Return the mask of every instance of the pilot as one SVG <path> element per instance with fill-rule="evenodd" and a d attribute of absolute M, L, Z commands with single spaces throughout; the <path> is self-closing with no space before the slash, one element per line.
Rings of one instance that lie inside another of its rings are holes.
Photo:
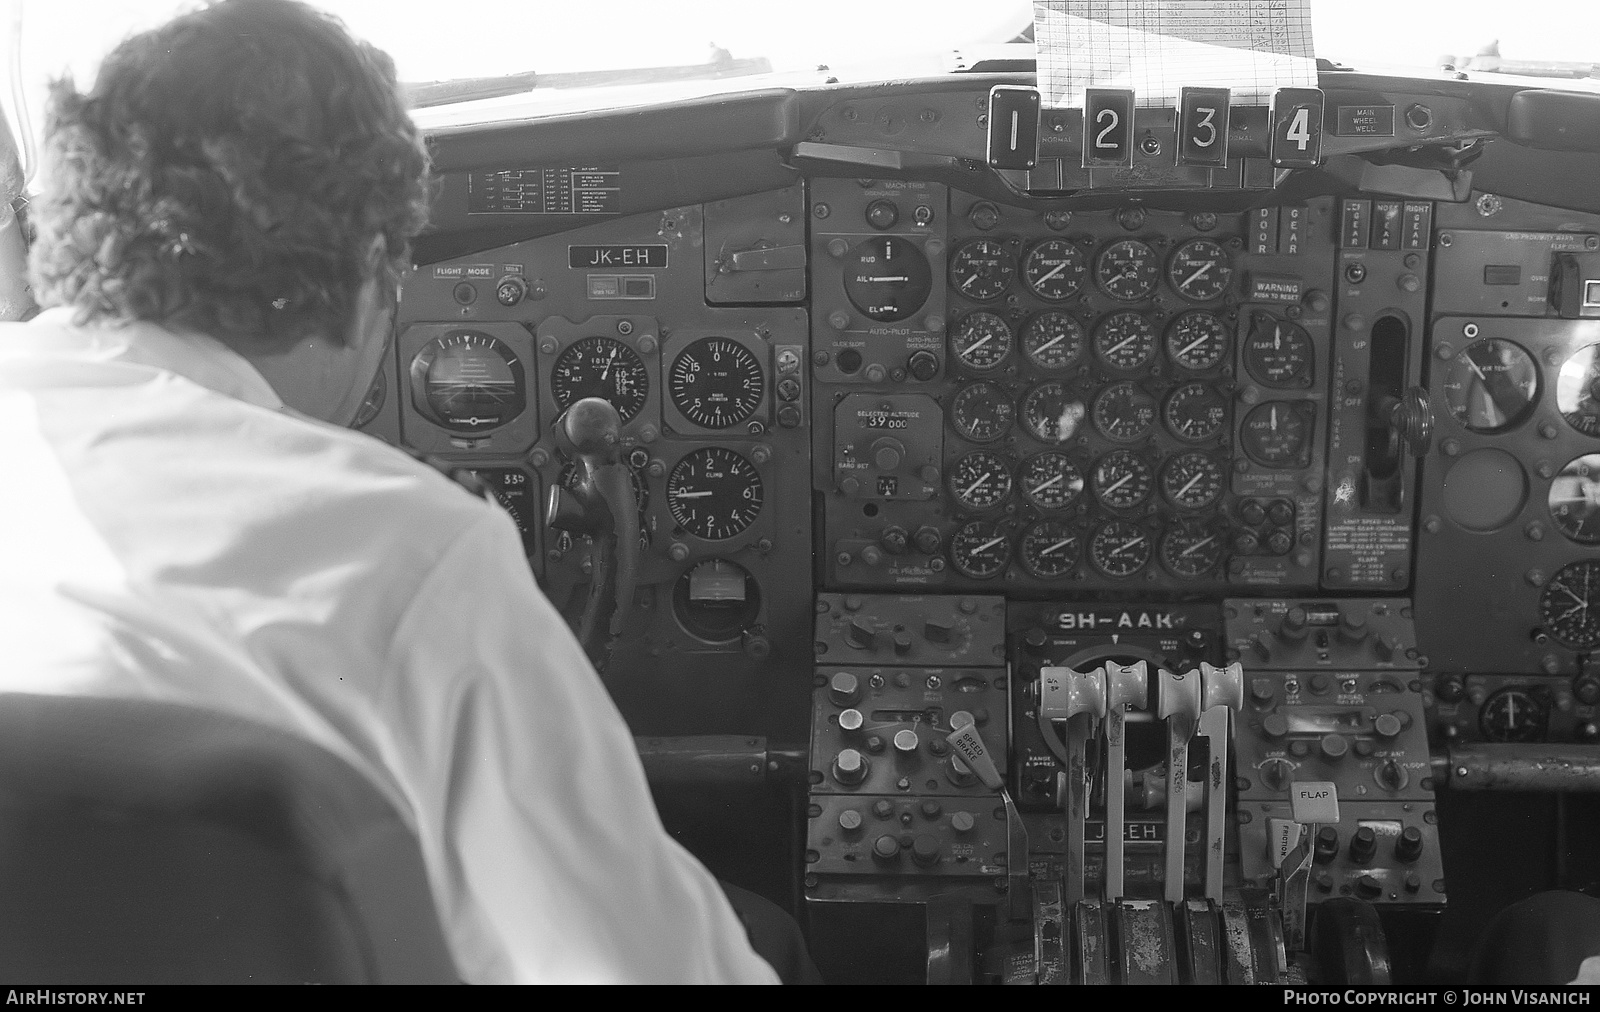
<path fill-rule="evenodd" d="M 340 755 L 373 780 L 415 827 L 456 966 L 466 982 L 767 982 L 811 971 L 791 920 L 745 895 L 738 914 L 716 879 L 663 831 L 627 727 L 565 625 L 534 584 L 509 516 L 402 452 L 348 428 L 390 347 L 399 273 L 428 210 L 428 154 L 402 103 L 391 61 L 328 17 L 290 0 L 226 0 L 128 40 L 108 56 L 87 93 L 62 80 L 53 87 L 46 191 L 35 207 L 31 277 L 43 314 L 0 329 L 0 444 L 7 484 L 0 498 L 0 691 L 151 698 L 227 712 L 293 732 Z"/>

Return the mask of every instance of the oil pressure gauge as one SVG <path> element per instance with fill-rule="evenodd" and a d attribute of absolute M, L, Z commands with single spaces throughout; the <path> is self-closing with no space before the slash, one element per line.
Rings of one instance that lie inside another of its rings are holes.
<path fill-rule="evenodd" d="M 949 283 L 959 294 L 973 301 L 986 302 L 999 298 L 1011 284 L 1016 270 L 1014 260 L 1003 244 L 995 240 L 980 238 L 966 241 L 952 253 L 949 268 Z"/>
<path fill-rule="evenodd" d="M 1087 258 L 1079 246 L 1066 238 L 1049 238 L 1034 245 L 1024 257 L 1022 269 L 1025 283 L 1039 298 L 1051 302 L 1059 302 L 1071 298 L 1081 290 L 1088 272 Z"/>
<path fill-rule="evenodd" d="M 1197 238 L 1187 241 L 1178 247 L 1168 264 L 1168 279 L 1174 290 L 1184 299 L 1198 303 L 1211 302 L 1221 297 L 1226 291 L 1232 278 L 1233 270 L 1227 250 L 1217 241 L 1206 238 Z"/>
<path fill-rule="evenodd" d="M 1135 302 L 1149 298 L 1154 292 L 1160 276 L 1160 262 L 1150 245 L 1140 240 L 1124 239 L 1110 244 L 1101 251 L 1095 262 L 1096 281 L 1103 292 L 1112 299 L 1125 302 Z"/>

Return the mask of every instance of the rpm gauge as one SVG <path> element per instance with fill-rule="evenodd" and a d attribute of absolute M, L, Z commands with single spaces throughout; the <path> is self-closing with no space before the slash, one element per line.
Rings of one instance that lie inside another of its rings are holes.
<path fill-rule="evenodd" d="M 1279 388 L 1303 388 L 1311 385 L 1314 371 L 1313 345 L 1309 334 L 1299 325 L 1280 320 L 1267 313 L 1257 312 L 1252 318 L 1243 349 L 1244 366 L 1254 379 L 1267 386 Z"/>
<path fill-rule="evenodd" d="M 410 367 L 413 386 L 427 414 L 444 427 L 463 432 L 481 432 L 496 428 L 516 418 L 526 407 L 525 375 L 523 365 L 509 346 L 490 334 L 472 330 L 453 330 L 428 342 L 417 354 Z"/>
<path fill-rule="evenodd" d="M 1096 501 L 1108 509 L 1125 511 L 1137 508 L 1147 500 L 1152 490 L 1153 477 L 1150 465 L 1131 450 L 1113 450 L 1098 461 L 1092 473 L 1091 484 Z"/>
<path fill-rule="evenodd" d="M 950 284 L 961 295 L 974 301 L 985 302 L 999 298 L 1011 284 L 1016 270 L 1013 257 L 999 241 L 980 238 L 967 241 L 955 249 L 951 256 L 949 271 Z"/>
<path fill-rule="evenodd" d="M 1013 483 L 1011 473 L 1004 458 L 995 452 L 983 450 L 969 453 L 957 460 L 949 469 L 948 484 L 950 492 L 957 504 L 968 511 L 981 512 L 1001 505 L 1010 497 Z"/>
<path fill-rule="evenodd" d="M 631 346 L 610 337 L 588 337 L 575 342 L 557 358 L 551 373 L 552 392 L 559 408 L 563 411 L 581 398 L 599 397 L 611 403 L 625 424 L 636 417 L 646 404 L 651 386 L 644 362 Z"/>
<path fill-rule="evenodd" d="M 1025 396 L 1022 405 L 1023 423 L 1029 433 L 1042 442 L 1053 444 L 1066 443 L 1077 434 L 1086 413 L 1082 398 L 1072 393 L 1063 382 L 1051 381 L 1034 386 Z"/>
<path fill-rule="evenodd" d="M 1023 535 L 1020 545 L 1022 566 L 1032 575 L 1042 579 L 1059 578 L 1071 572 L 1077 565 L 1079 558 L 1079 538 L 1076 530 L 1061 521 L 1043 520 L 1032 525 Z"/>
<path fill-rule="evenodd" d="M 1160 483 L 1162 494 L 1176 507 L 1186 510 L 1201 510 L 1216 503 L 1223 492 L 1225 476 L 1222 466 L 1216 459 L 1201 451 L 1192 450 L 1172 456 L 1161 468 Z"/>
<path fill-rule="evenodd" d="M 1149 298 L 1154 292 L 1160 276 L 1160 262 L 1150 245 L 1138 240 L 1126 239 L 1112 243 L 1100 252 L 1095 261 L 1096 282 L 1106 295 L 1119 301 L 1134 302 Z"/>
<path fill-rule="evenodd" d="M 1571 427 L 1587 436 L 1600 437 L 1600 343 L 1584 347 L 1569 357 L 1560 368 L 1556 383 L 1557 408 Z"/>
<path fill-rule="evenodd" d="M 1051 451 L 1036 455 L 1024 462 L 1019 478 L 1022 494 L 1030 504 L 1041 510 L 1051 511 L 1064 509 L 1073 504 L 1081 494 L 1085 483 L 1082 473 L 1065 453 Z"/>
<path fill-rule="evenodd" d="M 1058 311 L 1047 311 L 1036 316 L 1026 325 L 1021 336 L 1022 350 L 1028 361 L 1041 370 L 1058 372 L 1069 368 L 1081 358 L 1087 344 L 1087 335 L 1082 324 L 1071 315 Z"/>
<path fill-rule="evenodd" d="M 1087 258 L 1078 244 L 1064 238 L 1049 238 L 1034 245 L 1024 257 L 1022 268 L 1025 284 L 1041 299 L 1052 302 L 1059 302 L 1071 298 L 1081 290 L 1088 272 Z"/>
<path fill-rule="evenodd" d="M 1133 576 L 1147 565 L 1152 555 L 1152 548 L 1148 532 L 1136 525 L 1125 521 L 1110 521 L 1096 528 L 1089 541 L 1090 562 L 1104 575 L 1119 579 Z"/>
<path fill-rule="evenodd" d="M 1519 424 L 1531 414 L 1538 397 L 1540 379 L 1538 366 L 1526 350 L 1509 341 L 1490 339 L 1466 347 L 1450 361 L 1442 384 L 1450 414 L 1470 431 L 1485 433 L 1501 432 Z"/>
<path fill-rule="evenodd" d="M 932 289 L 932 272 L 925 255 L 916 245 L 900 237 L 877 236 L 860 243 L 849 252 L 844 263 L 843 285 L 848 299 L 856 309 L 871 319 L 880 322 L 898 321 L 915 313 L 927 301 Z"/>
<path fill-rule="evenodd" d="M 962 575 L 977 579 L 990 579 L 1001 574 L 1010 562 L 1011 550 L 1008 530 L 995 522 L 975 521 L 960 528 L 952 538 L 950 545 L 951 562 Z"/>
<path fill-rule="evenodd" d="M 1155 398 L 1131 381 L 1121 381 L 1105 388 L 1094 400 L 1092 417 L 1095 428 L 1108 439 L 1119 442 L 1131 442 L 1143 438 L 1153 428 L 1156 411 Z"/>
<path fill-rule="evenodd" d="M 1216 315 L 1206 310 L 1192 310 L 1176 316 L 1166 332 L 1165 346 L 1169 357 L 1176 365 L 1193 372 L 1204 372 L 1216 368 L 1224 359 L 1229 349 L 1229 335 L 1226 327 Z"/>
<path fill-rule="evenodd" d="M 1137 311 L 1125 310 L 1109 314 L 1096 325 L 1093 341 L 1096 357 L 1109 369 L 1125 372 L 1135 371 L 1147 365 L 1154 357 L 1157 343 L 1155 329 L 1147 318 Z"/>
<path fill-rule="evenodd" d="M 1003 389 L 993 383 L 978 381 L 963 387 L 953 398 L 951 410 L 951 423 L 958 433 L 972 442 L 985 443 L 999 439 L 1010 431 L 1014 420 L 1015 408 L 1010 398 Z"/>
<path fill-rule="evenodd" d="M 1178 246 L 1168 264 L 1168 281 L 1180 296 L 1192 302 L 1202 303 L 1216 300 L 1224 294 L 1232 278 L 1233 268 L 1227 250 L 1215 240 L 1197 237 Z"/>
<path fill-rule="evenodd" d="M 980 373 L 993 371 L 1003 364 L 1012 347 L 1012 334 L 1009 326 L 1003 318 L 993 312 L 977 311 L 965 315 L 952 327 L 949 339 L 953 356 L 970 371 Z"/>
<path fill-rule="evenodd" d="M 759 406 L 764 390 L 763 370 L 755 355 L 740 342 L 721 337 L 708 337 L 694 341 L 682 350 L 675 360 L 668 377 L 668 389 L 674 405 L 690 422 L 708 429 L 724 429 L 748 419 Z"/>
<path fill-rule="evenodd" d="M 1202 577 L 1213 571 L 1221 560 L 1224 544 L 1221 533 L 1208 525 L 1192 521 L 1182 521 L 1168 528 L 1161 537 L 1158 551 L 1162 563 L 1175 577 L 1191 579 Z"/>
<path fill-rule="evenodd" d="M 1579 650 L 1590 650 L 1600 645 L 1600 560 L 1584 560 L 1569 564 L 1558 571 L 1545 586 L 1540 599 L 1540 613 L 1547 632 L 1567 647 Z"/>
<path fill-rule="evenodd" d="M 1600 544 L 1600 454 L 1587 454 L 1571 460 L 1553 480 L 1548 495 L 1548 505 L 1553 520 L 1565 535 L 1578 543 L 1590 545 Z"/>
<path fill-rule="evenodd" d="M 674 521 L 687 532 L 706 540 L 726 540 L 746 530 L 760 514 L 764 500 L 764 484 L 754 465 L 742 455 L 724 447 L 712 446 L 692 451 L 681 459 L 669 474 L 666 487 L 667 504 Z"/>
<path fill-rule="evenodd" d="M 1310 411 L 1315 410 L 1308 404 L 1293 404 L 1282 401 L 1272 401 L 1258 405 L 1246 415 L 1241 432 L 1241 443 L 1248 456 L 1257 463 L 1270 468 L 1290 468 L 1303 466 L 1311 443 L 1312 427 Z"/>

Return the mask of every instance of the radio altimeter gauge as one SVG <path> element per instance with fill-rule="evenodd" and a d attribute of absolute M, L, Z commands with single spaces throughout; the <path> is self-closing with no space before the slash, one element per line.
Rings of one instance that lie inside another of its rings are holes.
<path fill-rule="evenodd" d="M 1088 272 L 1087 258 L 1081 248 L 1074 242 L 1061 238 L 1050 238 L 1035 244 L 1024 257 L 1022 270 L 1026 284 L 1041 299 L 1052 302 L 1059 302 L 1070 298 L 1080 291 Z"/>
<path fill-rule="evenodd" d="M 668 375 L 667 386 L 674 405 L 692 423 L 708 429 L 725 429 L 748 419 L 760 405 L 765 383 L 762 367 L 754 354 L 744 344 L 722 337 L 707 337 L 692 342 L 678 354 Z"/>
<path fill-rule="evenodd" d="M 1600 645 L 1600 561 L 1585 560 L 1572 563 L 1557 571 L 1545 586 L 1540 598 L 1540 614 L 1547 633 L 1567 647 L 1578 650 L 1590 650 Z"/>
<path fill-rule="evenodd" d="M 1003 244 L 994 240 L 980 238 L 963 243 L 952 253 L 949 268 L 949 283 L 959 294 L 974 301 L 987 302 L 1000 297 L 1009 286 L 1015 274 L 1014 260 Z"/>
<path fill-rule="evenodd" d="M 1243 356 L 1246 369 L 1255 380 L 1267 386 L 1278 388 L 1302 388 L 1311 386 L 1314 373 L 1314 347 L 1309 334 L 1299 325 L 1280 320 L 1263 311 L 1253 315 L 1244 343 Z"/>
<path fill-rule="evenodd" d="M 1567 537 L 1581 544 L 1591 545 L 1600 544 L 1600 454 L 1587 454 L 1571 460 L 1553 480 L 1548 495 L 1548 505 L 1553 520 Z"/>
<path fill-rule="evenodd" d="M 987 521 L 975 521 L 962 527 L 952 538 L 950 546 L 951 560 L 955 568 L 964 575 L 974 579 L 990 579 L 1001 574 L 1009 564 L 1011 553 L 1008 529 L 998 524 Z"/>
<path fill-rule="evenodd" d="M 610 337 L 588 337 L 575 342 L 558 356 L 551 373 L 552 392 L 559 409 L 564 410 L 580 399 L 596 396 L 608 401 L 618 412 L 623 423 L 629 422 L 641 412 L 649 397 L 650 381 L 644 362 L 631 346 Z"/>
<path fill-rule="evenodd" d="M 1600 344 L 1593 344 L 1580 349 L 1566 360 L 1561 367 L 1556 382 L 1556 397 L 1558 410 L 1573 428 L 1587 436 L 1600 437 Z"/>
<path fill-rule="evenodd" d="M 736 536 L 748 528 L 760 514 L 764 499 L 763 482 L 754 465 L 741 454 L 723 447 L 705 447 L 693 451 L 682 458 L 670 473 L 666 487 L 667 504 L 674 521 L 687 532 L 706 540 L 723 540 Z"/>
<path fill-rule="evenodd" d="M 1012 490 L 1012 476 L 1004 458 L 991 451 L 982 450 L 966 454 L 954 463 L 949 470 L 948 484 L 951 495 L 961 508 L 974 512 L 980 512 L 999 506 L 1009 498 Z"/>
<path fill-rule="evenodd" d="M 1160 262 L 1152 249 L 1147 243 L 1137 240 L 1127 239 L 1112 243 L 1102 250 L 1096 259 L 1095 270 L 1097 284 L 1106 295 L 1119 301 L 1134 302 L 1149 298 L 1154 292 L 1160 276 Z"/>
<path fill-rule="evenodd" d="M 418 407 L 443 427 L 460 432 L 485 432 L 510 422 L 523 412 L 526 406 L 524 367 L 510 347 L 495 337 L 475 330 L 453 330 L 428 342 L 413 359 L 410 369 L 414 391 L 420 394 Z"/>
<path fill-rule="evenodd" d="M 932 290 L 932 272 L 925 255 L 916 245 L 902 238 L 891 236 L 869 238 L 852 249 L 846 257 L 843 266 L 843 284 L 847 298 L 858 311 L 874 321 L 891 322 L 907 318 L 923 306 Z"/>
<path fill-rule="evenodd" d="M 1451 360 L 1446 371 L 1443 388 L 1450 414 L 1467 429 L 1481 433 L 1498 433 L 1518 425 L 1530 415 L 1538 399 L 1540 368 L 1524 349 L 1509 341 L 1490 339 L 1467 346 Z"/>

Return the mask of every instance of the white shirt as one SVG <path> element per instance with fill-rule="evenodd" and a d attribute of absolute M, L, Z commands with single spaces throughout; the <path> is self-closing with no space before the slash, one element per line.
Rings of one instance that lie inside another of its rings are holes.
<path fill-rule="evenodd" d="M 51 310 L 29 323 L 0 327 L 0 691 L 151 698 L 220 709 L 303 735 L 350 761 L 383 789 L 417 830 L 443 924 L 460 972 L 468 982 L 776 982 L 710 874 L 664 832 L 628 730 L 575 640 L 531 579 L 514 524 L 498 506 L 470 496 L 428 467 L 375 439 L 291 413 L 248 361 L 212 338 L 142 324 L 121 328 L 74 328 L 69 310 Z"/>

